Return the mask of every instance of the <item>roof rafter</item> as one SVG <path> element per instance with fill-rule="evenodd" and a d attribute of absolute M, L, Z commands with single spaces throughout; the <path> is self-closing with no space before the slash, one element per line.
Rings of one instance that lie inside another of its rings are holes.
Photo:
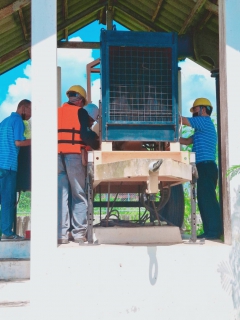
<path fill-rule="evenodd" d="M 63 17 L 64 21 L 67 20 L 68 16 L 68 0 L 62 0 Z M 67 41 L 68 37 L 68 30 L 67 26 L 64 30 L 64 37 Z"/>
<path fill-rule="evenodd" d="M 31 3 L 31 0 L 18 0 L 0 10 L 0 19 L 2 19 L 10 15 L 19 10 L 23 7 Z"/>
<path fill-rule="evenodd" d="M 18 11 L 20 21 L 21 25 L 25 40 L 27 41 L 28 39 L 28 35 L 26 25 L 24 19 L 23 13 L 21 7 Z"/>
<path fill-rule="evenodd" d="M 218 6 L 214 3 L 217 3 L 218 0 L 212 0 L 215 2 L 209 2 L 209 1 L 205 4 L 205 8 L 208 10 L 203 17 L 196 27 L 196 29 L 201 30 L 202 30 L 207 23 L 208 21 L 214 14 L 218 16 Z"/>
<path fill-rule="evenodd" d="M 160 10 L 163 2 L 163 0 L 159 0 L 158 5 L 157 3 L 157 7 L 154 13 L 152 18 L 152 22 L 154 22 L 159 13 Z"/>
<path fill-rule="evenodd" d="M 194 7 L 190 13 L 188 17 L 185 21 L 182 27 L 179 32 L 179 34 L 181 34 L 185 33 L 185 32 L 190 25 L 193 19 L 194 19 L 194 14 L 195 16 L 196 12 L 201 10 L 201 9 L 204 5 L 206 1 L 207 0 L 197 0 L 197 2 Z"/>
<path fill-rule="evenodd" d="M 205 5 L 205 8 L 214 14 L 218 16 L 218 5 L 215 4 L 209 1 L 207 1 Z"/>

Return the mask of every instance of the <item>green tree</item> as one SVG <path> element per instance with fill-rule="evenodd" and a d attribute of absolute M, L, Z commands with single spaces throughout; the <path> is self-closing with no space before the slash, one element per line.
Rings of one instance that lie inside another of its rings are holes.
<path fill-rule="evenodd" d="M 20 215 L 23 213 L 25 213 L 30 214 L 31 210 L 31 192 L 27 191 L 28 192 L 21 192 L 19 196 L 20 197 L 18 202 L 17 209 L 17 214 Z"/>

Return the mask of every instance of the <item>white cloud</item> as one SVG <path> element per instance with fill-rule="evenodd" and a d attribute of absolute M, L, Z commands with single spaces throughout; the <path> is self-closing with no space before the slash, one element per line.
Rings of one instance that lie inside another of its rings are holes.
<path fill-rule="evenodd" d="M 92 103 L 96 104 L 99 108 L 100 92 L 100 79 L 101 78 L 97 79 L 92 82 L 91 91 L 91 97 Z"/>
<path fill-rule="evenodd" d="M 78 84 L 82 86 L 87 90 L 86 66 L 89 63 L 93 61 L 92 53 L 92 49 L 57 49 L 58 64 L 61 68 L 61 78 L 62 86 L 61 84 L 62 98 L 62 102 L 66 101 L 67 99 L 65 92 L 69 89 L 69 87 L 73 85 Z M 81 37 L 70 38 L 70 41 L 82 41 Z"/>
<path fill-rule="evenodd" d="M 26 78 L 20 78 L 20 77 L 16 79 L 14 84 L 12 84 L 8 87 L 8 91 L 6 97 L 6 99 L 1 103 L 0 108 L 0 122 L 5 118 L 11 114 L 11 112 L 12 112 L 16 111 L 18 103 L 23 99 L 29 99 L 31 100 L 31 66 L 29 65 L 28 64 L 24 70 L 24 74 L 26 75 Z"/>
<path fill-rule="evenodd" d="M 184 62 L 180 62 L 179 65 L 181 68 L 182 93 L 182 114 L 186 116 L 192 116 L 189 110 L 192 106 L 193 102 L 196 98 L 203 97 L 208 98 L 211 102 L 216 111 L 216 94 L 215 79 L 211 77 L 211 73 L 206 69 L 202 67 L 187 58 Z"/>

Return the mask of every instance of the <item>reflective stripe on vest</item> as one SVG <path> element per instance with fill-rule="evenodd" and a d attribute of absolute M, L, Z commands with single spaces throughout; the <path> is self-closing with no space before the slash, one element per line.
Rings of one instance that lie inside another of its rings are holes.
<path fill-rule="evenodd" d="M 80 124 L 78 118 L 78 113 L 79 107 L 65 103 L 62 107 L 58 108 L 58 153 L 62 152 L 63 153 L 81 153 L 81 147 L 85 147 L 84 143 L 81 141 L 80 134 Z"/>

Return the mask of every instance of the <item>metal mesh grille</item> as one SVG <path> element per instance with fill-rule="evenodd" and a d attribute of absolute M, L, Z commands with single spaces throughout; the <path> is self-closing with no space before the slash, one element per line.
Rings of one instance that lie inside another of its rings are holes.
<path fill-rule="evenodd" d="M 131 47 L 116 47 L 112 46 L 109 50 L 109 115 L 111 121 L 153 121 L 166 123 L 172 121 L 172 79 L 171 60 L 172 62 L 171 48 L 153 48 Z"/>

